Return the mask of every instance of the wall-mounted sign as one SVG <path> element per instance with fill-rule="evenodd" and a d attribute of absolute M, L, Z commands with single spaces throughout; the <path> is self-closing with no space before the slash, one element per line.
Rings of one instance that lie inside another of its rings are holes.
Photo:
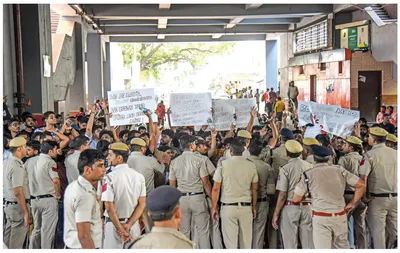
<path fill-rule="evenodd" d="M 324 20 L 324 21 L 308 27 L 299 30 L 294 33 L 294 55 L 299 53 L 312 51 L 328 47 L 328 20 Z"/>
<path fill-rule="evenodd" d="M 350 27 L 340 29 L 340 47 L 342 48 L 346 48 L 352 50 L 365 50 L 369 48 L 370 44 L 369 28 L 368 24 L 365 24 L 365 25 Z"/>

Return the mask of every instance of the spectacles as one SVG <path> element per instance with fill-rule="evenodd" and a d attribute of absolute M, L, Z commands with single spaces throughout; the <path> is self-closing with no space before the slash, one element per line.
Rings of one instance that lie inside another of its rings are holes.
<path fill-rule="evenodd" d="M 10 125 L 13 127 L 21 126 L 20 125 L 20 123 L 14 123 Z"/>

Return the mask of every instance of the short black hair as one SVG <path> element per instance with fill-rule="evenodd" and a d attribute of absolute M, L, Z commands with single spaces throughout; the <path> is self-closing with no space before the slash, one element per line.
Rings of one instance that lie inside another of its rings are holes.
<path fill-rule="evenodd" d="M 103 128 L 99 125 L 94 125 L 92 129 L 92 133 L 94 133 L 97 129 L 101 129 Z"/>
<path fill-rule="evenodd" d="M 55 114 L 56 113 L 52 111 L 48 111 L 44 113 L 43 116 L 43 121 L 47 120 L 51 114 L 57 115 Z"/>
<path fill-rule="evenodd" d="M 313 155 L 314 159 L 315 162 L 318 163 L 327 163 L 329 160 L 330 156 L 325 157 L 321 157 Z"/>
<path fill-rule="evenodd" d="M 82 175 L 84 172 L 84 167 L 87 166 L 91 167 L 94 164 L 98 161 L 101 160 L 105 160 L 105 158 L 102 152 L 98 151 L 99 150 L 87 149 L 89 150 L 84 150 L 80 155 L 78 161 L 78 169 L 80 174 Z"/>
<path fill-rule="evenodd" d="M 182 136 L 179 139 L 180 146 L 181 150 L 184 150 L 188 148 L 190 144 L 194 143 L 197 139 L 196 137 L 191 135 L 186 134 Z"/>
<path fill-rule="evenodd" d="M 133 130 L 129 131 L 128 135 L 128 139 L 130 139 L 135 138 L 135 134 L 140 134 L 140 132 L 136 130 Z"/>
<path fill-rule="evenodd" d="M 370 133 L 370 136 L 375 139 L 376 143 L 378 144 L 386 142 L 386 136 L 377 136 Z"/>
<path fill-rule="evenodd" d="M 116 156 L 116 157 L 121 156 L 122 156 L 124 164 L 125 163 L 128 161 L 129 155 L 129 151 L 113 150 L 112 150 Z"/>
<path fill-rule="evenodd" d="M 29 133 L 25 130 L 20 131 L 19 133 L 17 133 L 16 137 L 21 137 L 19 136 L 26 135 L 29 139 Z"/>
<path fill-rule="evenodd" d="M 114 139 L 114 136 L 112 132 L 108 130 L 104 130 L 106 129 L 103 130 L 100 132 L 99 137 L 100 139 L 106 134 L 110 136 L 110 137 Z"/>
<path fill-rule="evenodd" d="M 34 132 L 31 136 L 31 140 L 33 140 L 37 138 L 39 136 L 40 138 L 42 133 L 40 132 Z"/>
<path fill-rule="evenodd" d="M 80 124 L 87 123 L 88 123 L 88 119 L 89 120 L 87 117 L 83 116 L 82 117 L 78 117 L 78 121 Z"/>
<path fill-rule="evenodd" d="M 41 135 L 40 139 L 43 140 L 48 136 L 52 137 L 53 140 L 53 137 L 51 133 L 47 131 L 45 131 L 41 133 Z"/>
<path fill-rule="evenodd" d="M 122 130 L 121 132 L 120 130 L 119 137 L 121 140 L 125 134 L 128 134 L 129 136 L 129 130 Z"/>
<path fill-rule="evenodd" d="M 59 145 L 57 145 L 57 142 L 53 141 L 43 141 L 41 144 L 40 149 L 40 153 L 44 154 L 48 154 L 50 150 L 52 150 Z"/>
<path fill-rule="evenodd" d="M 326 134 L 318 134 L 315 139 L 320 142 L 322 146 L 327 147 L 330 145 L 330 137 Z"/>
<path fill-rule="evenodd" d="M 234 156 L 241 156 L 243 153 L 244 149 L 244 145 L 242 141 L 242 140 L 238 139 L 241 137 L 237 137 L 233 139 L 230 144 L 230 148 L 232 149 L 232 152 Z"/>
<path fill-rule="evenodd" d="M 146 132 L 142 134 L 141 133 L 140 138 L 141 138 L 145 137 L 146 135 L 149 139 L 150 137 L 149 133 Z"/>
<path fill-rule="evenodd" d="M 393 111 L 395 109 L 393 108 L 395 107 L 391 106 L 386 107 L 389 109 L 389 108 Z"/>
<path fill-rule="evenodd" d="M 157 149 L 162 152 L 166 152 L 166 151 L 170 150 L 174 151 L 173 150 L 171 147 L 164 145 L 160 145 Z"/>
<path fill-rule="evenodd" d="M 77 132 L 79 132 L 79 136 L 86 136 L 86 128 L 82 128 L 84 129 L 81 129 Z"/>
<path fill-rule="evenodd" d="M 259 156 L 263 148 L 263 143 L 259 140 L 255 139 L 251 139 L 253 140 L 250 142 L 249 150 L 250 154 L 255 156 Z"/>
<path fill-rule="evenodd" d="M 106 119 L 103 117 L 101 117 L 97 119 L 99 121 L 103 123 L 104 124 L 106 124 Z"/>
<path fill-rule="evenodd" d="M 383 105 L 380 107 L 386 109 L 386 106 Z"/>
<path fill-rule="evenodd" d="M 91 140 L 88 137 L 84 136 L 77 136 L 73 141 L 73 143 L 71 147 L 75 150 L 79 150 L 82 145 L 86 145 Z"/>
<path fill-rule="evenodd" d="M 279 95 L 278 100 L 282 100 L 282 99 Z"/>
<path fill-rule="evenodd" d="M 297 153 L 292 153 L 286 150 L 287 156 L 290 158 L 295 158 L 299 157 L 302 153 L 303 152 Z"/>
<path fill-rule="evenodd" d="M 138 129 L 139 131 L 143 129 L 143 130 L 147 131 L 146 127 L 142 126 L 141 125 Z"/>
<path fill-rule="evenodd" d="M 27 114 L 24 115 L 23 113 L 22 118 L 23 122 L 25 122 L 28 118 L 32 118 L 34 121 L 35 119 L 31 113 L 27 113 Z"/>
<path fill-rule="evenodd" d="M 39 141 L 33 140 L 31 140 L 27 142 L 27 146 L 35 150 L 40 151 L 41 145 Z"/>
<path fill-rule="evenodd" d="M 7 126 L 10 127 L 13 122 L 20 122 L 18 118 L 16 117 L 11 118 L 9 121 L 8 119 Z"/>
<path fill-rule="evenodd" d="M 103 153 L 103 154 L 109 150 L 109 146 L 111 143 L 109 141 L 105 140 L 101 140 L 97 143 L 96 147 L 96 151 L 97 150 Z"/>

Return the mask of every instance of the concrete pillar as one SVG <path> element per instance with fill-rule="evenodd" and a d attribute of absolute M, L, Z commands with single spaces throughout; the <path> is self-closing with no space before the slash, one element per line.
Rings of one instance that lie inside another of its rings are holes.
<path fill-rule="evenodd" d="M 110 71 L 111 73 L 111 69 L 110 62 L 111 64 L 110 57 L 110 44 L 111 43 L 107 42 L 105 44 L 105 52 L 106 56 L 104 60 L 103 71 L 104 92 L 104 95 L 107 99 L 107 92 L 110 91 L 111 91 L 111 76 Z"/>
<path fill-rule="evenodd" d="M 104 97 L 103 91 L 104 93 L 103 76 L 103 55 L 102 50 L 101 39 L 100 35 L 91 33 L 87 35 L 87 58 L 88 90 L 88 97 L 89 103 L 93 103 L 96 96 L 99 98 Z"/>
<path fill-rule="evenodd" d="M 18 113 L 14 109 L 14 101 L 13 94 L 17 91 L 16 84 L 17 86 L 16 73 L 16 66 L 15 43 L 14 31 L 13 12 L 13 4 L 4 4 L 3 7 L 3 96 L 7 96 L 7 104 L 9 108 L 11 114 L 15 115 Z"/>
<path fill-rule="evenodd" d="M 81 107 L 85 107 L 85 88 L 84 90 L 85 82 L 85 77 L 84 73 L 85 63 L 85 48 L 83 32 L 82 25 L 76 22 L 74 26 L 75 36 L 75 44 L 76 64 L 76 68 L 75 77 L 73 85 L 69 86 L 66 104 L 66 115 L 69 111 L 73 110 L 77 110 Z"/>
<path fill-rule="evenodd" d="M 278 45 L 277 40 L 270 40 L 266 41 L 266 88 L 270 88 L 272 87 L 276 92 L 278 88 Z"/>
<path fill-rule="evenodd" d="M 52 63 L 51 24 L 50 15 L 50 4 L 21 4 L 21 29 L 24 78 L 24 91 L 26 99 L 31 99 L 32 103 L 32 107 L 26 109 L 33 113 L 42 113 L 49 110 L 54 110 L 54 97 L 53 92 L 52 77 L 44 77 L 44 63 L 43 56 L 46 55 L 50 57 L 50 67 Z M 51 75 L 53 74 L 51 70 Z"/>

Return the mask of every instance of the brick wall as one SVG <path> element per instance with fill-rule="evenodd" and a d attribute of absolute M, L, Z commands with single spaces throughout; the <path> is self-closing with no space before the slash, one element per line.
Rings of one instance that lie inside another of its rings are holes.
<path fill-rule="evenodd" d="M 397 82 L 393 78 L 393 62 L 379 62 L 374 59 L 370 52 L 354 52 L 352 56 L 351 65 L 351 75 L 350 80 L 351 86 L 351 109 L 358 110 L 358 71 L 382 71 L 382 95 L 381 100 L 384 105 L 397 105 Z"/>

